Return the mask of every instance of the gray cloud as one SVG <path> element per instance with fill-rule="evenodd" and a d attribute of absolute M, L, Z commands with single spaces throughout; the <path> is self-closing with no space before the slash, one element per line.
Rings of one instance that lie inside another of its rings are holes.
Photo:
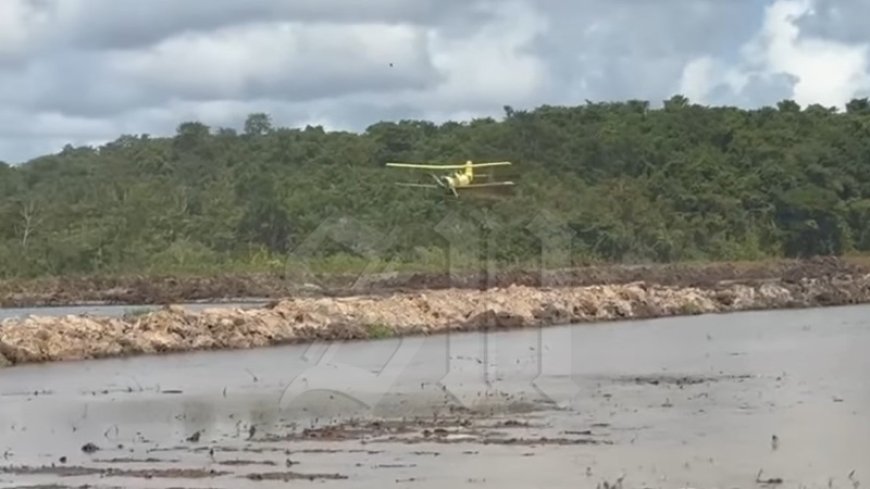
<path fill-rule="evenodd" d="M 775 107 L 778 102 L 791 97 L 797 78 L 788 74 L 778 74 L 767 77 L 757 74 L 752 74 L 747 78 L 745 86 L 737 90 L 725 83 L 721 83 L 712 87 L 708 99 L 710 104 L 744 107 L 755 107 L 764 106 Z"/>
<path fill-rule="evenodd" d="M 731 52 L 741 42 L 757 31 L 761 24 L 762 3 L 755 0 L 737 0 L 726 2 L 714 0 L 662 0 L 655 2 L 642 2 L 637 0 L 591 1 L 553 0 L 545 11 L 552 21 L 552 27 L 541 39 L 552 49 L 557 41 L 567 48 L 583 50 L 602 50 L 619 57 L 646 55 L 660 57 Z"/>
<path fill-rule="evenodd" d="M 757 31 L 761 22 L 761 9 L 758 0 L 741 0 L 722 2 L 710 0 L 641 2 L 635 0 L 591 1 L 553 0 L 547 11 L 551 26 L 534 40 L 533 49 L 540 57 L 547 58 L 560 82 L 566 101 L 576 101 L 581 97 L 595 100 L 608 99 L 650 99 L 653 103 L 678 92 L 681 73 L 685 65 L 697 56 L 708 55 L 734 57 L 741 44 Z"/>
<path fill-rule="evenodd" d="M 657 0 L 371 0 L 365 3 L 352 0 L 0 0 L 0 160 L 19 161 L 61 148 L 65 144 L 98 144 L 124 133 L 170 134 L 181 121 L 197 119 L 211 125 L 239 127 L 249 112 L 269 112 L 280 125 L 324 124 L 330 127 L 359 130 L 382 119 L 423 118 L 435 120 L 501 115 L 504 104 L 526 109 L 542 104 L 577 104 L 587 100 L 647 99 L 655 104 L 684 89 L 694 94 L 698 102 L 747 106 L 769 105 L 784 98 L 824 98 L 825 104 L 870 91 L 870 74 L 861 57 L 861 46 L 870 43 L 870 34 L 857 23 L 868 15 L 868 2 L 853 0 L 815 0 L 815 13 L 784 21 L 781 12 L 800 11 L 801 0 Z"/>
<path fill-rule="evenodd" d="M 314 28 L 301 24 L 267 24 L 222 31 L 211 37 L 205 34 L 168 40 L 149 49 L 105 52 L 83 51 L 47 55 L 17 69 L 0 74 L 0 101 L 31 110 L 55 110 L 78 116 L 102 116 L 179 99 L 197 101 L 269 98 L 291 101 L 302 101 L 354 93 L 423 90 L 437 84 L 442 78 L 429 59 L 424 31 L 402 26 L 353 26 L 345 29 L 335 25 Z"/>
<path fill-rule="evenodd" d="M 798 19 L 796 23 L 800 28 L 802 35 L 853 43 L 867 43 L 870 39 L 867 27 L 867 19 L 870 19 L 870 3 L 865 0 L 814 0 L 813 5 L 813 12 Z"/>
<path fill-rule="evenodd" d="M 137 0 L 31 0 L 25 2 L 31 26 L 45 25 L 53 32 L 35 32 L 50 39 L 62 39 L 70 46 L 89 49 L 131 49 L 146 46 L 176 35 L 208 32 L 218 29 L 250 23 L 281 22 L 358 24 L 373 23 L 408 23 L 430 26 L 453 21 L 471 16 L 479 21 L 486 20 L 486 11 L 481 0 L 371 0 L 364 2 L 350 0 L 289 1 L 285 0 L 151 0 L 144 2 Z"/>

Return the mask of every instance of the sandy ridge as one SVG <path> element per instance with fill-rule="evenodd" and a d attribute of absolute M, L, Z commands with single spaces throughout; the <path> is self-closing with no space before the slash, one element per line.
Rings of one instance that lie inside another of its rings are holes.
<path fill-rule="evenodd" d="M 551 287 L 546 288 L 517 285 L 483 290 L 447 289 L 385 293 L 342 297 L 299 297 L 283 299 L 257 309 L 214 308 L 195 313 L 172 305 L 151 313 L 132 317 L 40 316 L 8 319 L 0 322 L 0 365 L 6 365 L 212 349 L 237 349 L 320 340 L 353 340 L 412 334 L 431 334 L 452 331 L 538 327 L 569 323 L 750 310 L 837 305 L 870 302 L 870 273 L 839 274 L 794 280 L 769 280 L 746 284 L 722 282 L 700 287 L 661 285 L 639 282 L 623 284 Z"/>

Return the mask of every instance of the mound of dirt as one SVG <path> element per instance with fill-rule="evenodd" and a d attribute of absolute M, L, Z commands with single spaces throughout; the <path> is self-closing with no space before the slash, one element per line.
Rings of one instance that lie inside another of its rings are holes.
<path fill-rule="evenodd" d="M 428 334 L 448 331 L 521 328 L 617 319 L 643 318 L 745 310 L 870 302 L 870 274 L 840 275 L 760 282 L 755 284 L 719 283 L 707 287 L 673 286 L 638 282 L 625 284 L 551 287 L 546 288 L 517 285 L 483 290 L 449 289 L 340 297 L 292 297 L 256 309 L 216 308 L 195 312 L 172 306 L 147 314 L 123 318 L 79 316 L 47 317 L 34 316 L 0 321 L 0 365 L 211 349 L 233 349 L 318 340 L 348 340 L 411 334 Z"/>

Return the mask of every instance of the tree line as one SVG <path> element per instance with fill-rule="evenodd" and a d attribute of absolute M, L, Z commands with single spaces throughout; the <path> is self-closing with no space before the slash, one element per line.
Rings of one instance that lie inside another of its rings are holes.
<path fill-rule="evenodd" d="M 73 147 L 14 166 L 0 162 L 0 276 L 9 277 L 102 273 L 230 272 L 287 268 L 305 251 L 306 264 L 337 271 L 366 263 L 372 257 L 423 268 L 470 261 L 486 241 L 486 256 L 502 264 L 540 263 L 545 248 L 563 252 L 562 262 L 667 262 L 687 260 L 741 260 L 866 252 L 870 247 L 870 104 L 867 99 L 852 100 L 843 111 L 816 105 L 802 107 L 790 100 L 754 110 L 696 105 L 678 94 L 654 109 L 645 101 L 538 107 L 529 111 L 505 107 L 503 120 L 488 118 L 438 124 L 417 119 L 375 123 L 361 133 L 327 131 L 320 127 L 276 128 L 266 113 L 249 114 L 241 131 L 185 121 L 170 138 L 127 134 L 99 147 Z M 383 167 L 387 161 L 459 162 L 510 159 L 514 164 L 504 176 L 518 182 L 510 195 L 455 200 L 443 192 L 393 186 L 416 175 Z M 493 226 L 475 229 L 484 220 Z"/>

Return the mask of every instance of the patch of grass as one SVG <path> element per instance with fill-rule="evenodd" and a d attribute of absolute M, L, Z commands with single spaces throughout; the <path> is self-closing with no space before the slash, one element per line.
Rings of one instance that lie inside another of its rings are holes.
<path fill-rule="evenodd" d="M 125 312 L 123 317 L 128 320 L 137 318 L 148 314 L 152 312 L 152 309 L 148 308 L 141 307 L 139 308 L 134 308 Z"/>
<path fill-rule="evenodd" d="M 384 324 L 380 323 L 375 323 L 366 325 L 366 329 L 370 339 L 381 339 L 391 337 L 393 334 L 393 330 L 388 326 Z"/>
<path fill-rule="evenodd" d="M 700 315 L 705 313 L 704 309 L 700 304 L 693 302 L 688 302 L 683 304 L 681 308 L 681 313 L 685 315 Z"/>

